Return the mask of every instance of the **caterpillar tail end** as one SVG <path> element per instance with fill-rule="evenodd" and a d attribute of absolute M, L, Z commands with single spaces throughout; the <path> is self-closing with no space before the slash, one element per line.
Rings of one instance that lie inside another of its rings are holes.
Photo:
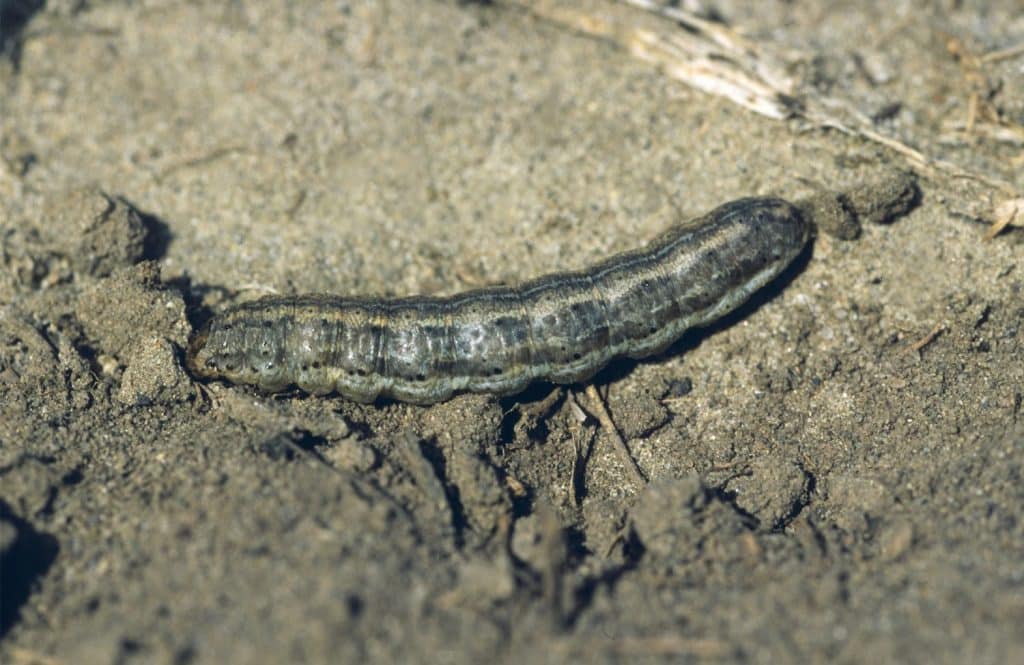
<path fill-rule="evenodd" d="M 210 328 L 209 323 L 193 334 L 189 342 L 185 358 L 187 370 L 195 376 L 202 378 L 210 378 L 212 374 L 207 365 L 204 351 L 206 349 Z"/>

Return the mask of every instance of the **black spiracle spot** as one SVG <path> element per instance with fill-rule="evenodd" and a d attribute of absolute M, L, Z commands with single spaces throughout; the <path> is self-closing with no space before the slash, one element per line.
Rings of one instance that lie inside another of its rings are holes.
<path fill-rule="evenodd" d="M 494 325 L 499 328 L 505 328 L 511 325 L 513 321 L 511 318 L 502 316 L 495 319 L 494 321 Z"/>

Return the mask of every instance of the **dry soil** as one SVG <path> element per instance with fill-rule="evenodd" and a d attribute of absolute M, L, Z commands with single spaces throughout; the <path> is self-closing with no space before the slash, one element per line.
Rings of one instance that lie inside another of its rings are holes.
<path fill-rule="evenodd" d="M 826 188 L 840 191 L 907 168 L 898 154 L 842 134 L 760 116 L 679 83 L 620 49 L 501 4 L 405 0 L 334 2 L 0 1 L 0 660 L 11 663 L 440 662 L 1024 662 L 1024 231 L 1015 226 L 984 242 L 986 216 L 1002 195 L 978 180 L 920 176 L 920 205 L 890 225 L 866 225 L 856 242 L 822 236 L 791 272 L 734 315 L 650 361 L 615 363 L 593 381 L 648 482 L 635 483 L 582 390 L 541 385 L 511 399 L 466 395 L 430 408 L 391 403 L 368 405 L 195 382 L 183 368 L 182 351 L 193 328 L 225 306 L 267 293 L 443 294 L 580 266 L 647 240 L 671 222 L 747 194 L 801 197 Z M 694 5 L 755 41 L 785 46 L 806 89 L 853 100 L 883 131 L 929 153 L 1023 188 L 1024 56 L 982 60 L 982 54 L 1024 42 L 1024 15 L 1018 1 L 765 2 L 722 0 Z"/>

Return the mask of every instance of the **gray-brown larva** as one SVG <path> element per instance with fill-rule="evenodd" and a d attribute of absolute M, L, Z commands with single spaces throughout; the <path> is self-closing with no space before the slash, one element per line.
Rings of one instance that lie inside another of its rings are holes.
<path fill-rule="evenodd" d="M 641 358 L 662 351 L 691 327 L 705 325 L 731 311 L 778 274 L 801 252 L 810 234 L 810 224 L 795 205 L 777 198 L 746 198 L 725 204 L 705 216 L 672 226 L 643 249 L 621 253 L 582 271 L 554 273 L 515 286 L 479 289 L 450 297 L 373 298 L 308 295 L 264 298 L 238 306 L 211 320 L 191 341 L 187 355 L 188 365 L 197 376 L 255 385 L 272 392 L 293 385 L 315 394 L 336 393 L 366 403 L 380 396 L 421 404 L 443 401 L 462 391 L 508 394 L 522 390 L 534 379 L 566 384 L 587 379 L 615 357 Z"/>

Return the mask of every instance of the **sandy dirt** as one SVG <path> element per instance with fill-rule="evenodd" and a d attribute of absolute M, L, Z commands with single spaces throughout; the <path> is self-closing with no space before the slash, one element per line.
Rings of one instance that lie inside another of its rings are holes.
<path fill-rule="evenodd" d="M 445 294 L 582 266 L 648 239 L 672 222 L 746 195 L 806 196 L 822 189 L 842 190 L 906 169 L 898 154 L 839 133 L 763 117 L 678 83 L 610 43 L 575 33 L 502 4 L 403 0 L 338 2 L 64 2 L 0 1 L 0 661 L 12 663 L 437 662 L 1024 662 L 1024 230 L 1015 225 L 986 243 L 987 216 L 1002 195 L 978 180 L 920 176 L 920 205 L 890 225 L 866 225 L 856 242 L 823 236 L 786 276 L 714 329 L 690 333 L 666 354 L 645 362 L 616 362 L 593 381 L 648 482 L 635 482 L 582 390 L 540 385 L 510 399 L 467 395 L 430 408 L 256 392 L 222 384 L 198 385 L 183 368 L 183 349 L 193 328 L 231 304 L 269 293 Z M 752 38 L 791 48 L 794 73 L 812 88 L 852 100 L 886 132 L 928 153 L 1023 188 L 1024 56 L 982 61 L 975 56 L 1024 42 L 1019 2 L 721 2 L 707 3 L 719 20 Z"/>

